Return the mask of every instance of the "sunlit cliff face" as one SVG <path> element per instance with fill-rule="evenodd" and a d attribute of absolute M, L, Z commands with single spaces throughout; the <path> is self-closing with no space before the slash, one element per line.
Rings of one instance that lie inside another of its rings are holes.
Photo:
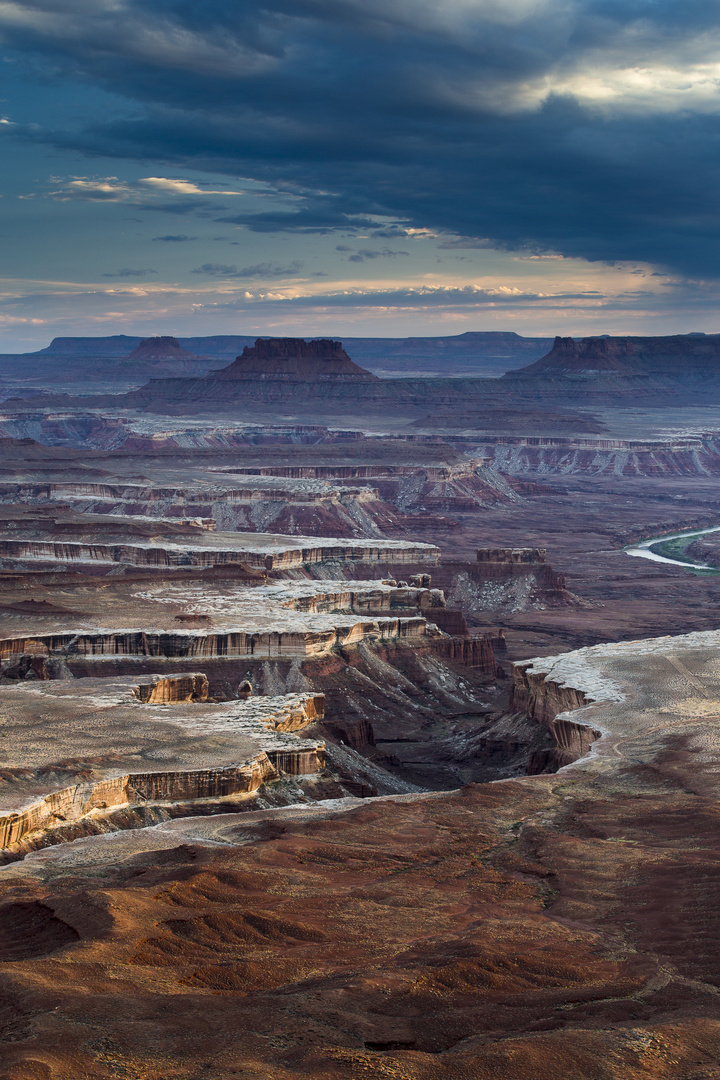
<path fill-rule="evenodd" d="M 265 331 L 404 334 L 506 328 L 528 333 L 712 330 L 717 298 L 716 152 L 720 98 L 720 10 L 717 3 L 584 0 L 459 0 L 452 2 L 321 0 L 219 3 L 32 0 L 0 4 L 0 33 L 5 77 L 0 134 L 6 141 L 0 210 L 5 286 L 0 301 L 4 348 L 44 343 L 52 333 Z"/>

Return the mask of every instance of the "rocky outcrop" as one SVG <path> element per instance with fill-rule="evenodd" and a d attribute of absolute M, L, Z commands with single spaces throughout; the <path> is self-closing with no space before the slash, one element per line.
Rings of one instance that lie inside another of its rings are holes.
<path fill-rule="evenodd" d="M 663 440 L 638 440 L 525 437 L 484 438 L 476 446 L 476 452 L 484 454 L 492 463 L 494 470 L 512 476 L 532 475 L 547 476 L 580 475 L 621 477 L 689 476 L 687 477 L 720 476 L 720 440 L 714 432 L 705 435 Z"/>
<path fill-rule="evenodd" d="M 495 678 L 498 673 L 498 666 L 495 654 L 495 650 L 499 642 L 495 635 L 475 635 L 461 634 L 444 639 L 437 643 L 436 651 L 450 660 L 481 672 L 491 678 Z"/>
<path fill-rule="evenodd" d="M 73 677 L 63 657 L 49 657 L 47 648 L 41 643 L 28 642 L 27 646 L 30 651 L 13 654 L 10 660 L 0 664 L 0 679 L 11 681 L 23 680 L 30 681 L 38 680 L 42 681 L 69 678 Z"/>
<path fill-rule="evenodd" d="M 0 849 L 12 849 L 32 834 L 70 827 L 85 817 L 104 817 L 121 807 L 154 803 L 188 803 L 252 792 L 286 774 L 296 776 L 320 772 L 324 766 L 324 742 L 297 738 L 293 733 L 324 718 L 325 699 L 322 694 L 285 695 L 214 705 L 207 702 L 207 678 L 200 673 L 173 677 L 153 676 L 149 681 L 132 685 L 132 680 L 94 681 L 87 687 L 82 680 L 68 687 L 58 684 L 38 695 L 31 687 L 5 691 L 4 705 L 11 704 L 15 714 L 5 725 L 6 763 L 0 785 Z M 54 706 L 58 731 L 50 762 L 44 749 L 23 753 L 23 741 L 36 730 L 38 701 Z M 87 761 L 71 756 L 83 738 L 80 727 L 87 725 L 87 707 L 95 709 L 93 728 L 107 739 L 106 753 Z M 166 768 L 140 767 L 127 770 L 115 766 L 131 750 L 131 759 L 143 758 L 153 745 L 155 723 L 164 735 Z M 75 772 L 76 782 L 38 797 L 38 789 L 51 787 L 56 776 Z M 198 751 L 192 749 L 192 734 L 198 728 L 210 732 Z M 168 704 L 187 704 L 187 712 L 182 718 L 167 712 Z M 137 708 L 141 725 L 144 717 L 146 746 L 133 726 Z M 195 764 L 199 758 L 207 758 L 213 747 L 215 759 L 223 764 Z M 236 746 L 240 762 L 231 764 L 224 762 Z M 15 798 L 25 804 L 9 811 Z M 146 706 L 166 706 L 161 710 L 144 711 Z M 250 747 L 254 751 L 242 760 Z M 14 763 L 24 759 L 25 767 Z"/>
<path fill-rule="evenodd" d="M 585 756 L 594 742 L 602 736 L 600 731 L 572 719 L 566 715 L 589 704 L 595 700 L 591 692 L 568 684 L 561 678 L 555 679 L 541 665 L 539 670 L 534 669 L 535 661 L 513 665 L 513 685 L 510 702 L 510 708 L 524 713 L 531 719 L 545 726 L 555 743 L 554 747 L 535 751 L 531 756 L 528 766 L 528 775 L 552 772 Z"/>
<path fill-rule="evenodd" d="M 367 747 L 375 747 L 375 736 L 373 726 L 367 719 L 358 717 L 354 718 L 345 717 L 333 723 L 324 723 L 321 728 L 333 740 L 354 750 L 361 751 Z"/>
<path fill-rule="evenodd" d="M 211 372 L 207 379 L 221 381 L 275 381 L 288 382 L 327 381 L 360 382 L 377 381 L 377 376 L 354 364 L 343 348 L 341 342 L 323 339 L 310 341 L 294 338 L 258 338 L 252 347 L 246 346 L 234 362 L 226 368 Z"/>
<path fill-rule="evenodd" d="M 513 664 L 513 686 L 510 704 L 511 709 L 523 712 L 532 719 L 547 725 L 551 724 L 559 713 L 570 712 L 583 707 L 594 699 L 583 690 L 552 679 L 542 667 L 538 672 L 534 670 L 534 661 Z"/>
<path fill-rule="evenodd" d="M 542 549 L 508 549 L 508 558 L 503 557 L 506 549 L 490 549 L 501 556 L 496 559 L 480 559 L 475 563 L 443 563 L 434 576 L 445 591 L 449 605 L 461 607 L 468 615 L 490 611 L 512 612 L 562 607 L 575 604 L 577 599 L 567 590 L 564 576 L 542 559 Z"/>
<path fill-rule="evenodd" d="M 412 466 L 387 464 L 365 465 L 319 465 L 242 467 L 237 471 L 245 474 L 303 479 L 346 481 L 371 481 L 377 498 L 405 513 L 452 513 L 475 512 L 480 507 L 517 499 L 493 470 L 487 469 L 487 459 L 474 455 L 453 465 Z"/>
<path fill-rule="evenodd" d="M 0 849 L 11 849 L 31 834 L 65 823 L 76 822 L 94 812 L 103 812 L 130 804 L 153 802 L 185 802 L 255 791 L 264 783 L 278 779 L 278 768 L 264 751 L 248 762 L 231 768 L 186 771 L 130 773 L 91 785 L 76 784 L 51 794 L 41 801 L 23 810 L 0 816 Z M 291 766 L 289 770 L 298 773 L 319 771 L 324 765 L 323 752 L 319 749 L 314 752 L 300 751 L 295 759 L 292 752 L 284 751 L 278 759 Z"/>
<path fill-rule="evenodd" d="M 481 563 L 527 564 L 546 564 L 546 550 L 534 548 L 483 548 L 477 550 L 477 560 Z"/>
<path fill-rule="evenodd" d="M 720 335 L 689 334 L 663 337 L 590 337 L 577 341 L 571 338 L 556 337 L 551 352 L 531 365 L 506 374 L 505 379 L 553 376 L 576 378 L 645 376 L 660 375 L 682 380 L 689 375 L 699 375 L 706 379 L 720 377 Z"/>
<path fill-rule="evenodd" d="M 209 692 L 209 684 L 206 676 L 201 673 L 193 673 L 170 676 L 155 676 L 149 683 L 142 682 L 132 689 L 133 696 L 145 704 L 162 704 L 200 702 L 207 701 Z"/>
<path fill-rule="evenodd" d="M 544 357 L 527 367 L 506 372 L 500 383 L 527 397 L 535 393 L 535 400 L 557 403 L 617 404 L 641 401 L 658 406 L 676 406 L 678 402 L 695 403 L 717 399 L 720 388 L 720 335 L 690 334 L 664 337 L 593 337 L 576 341 L 571 338 L 556 338 L 553 349 Z"/>
<path fill-rule="evenodd" d="M 429 622 L 433 622 L 444 634 L 459 636 L 468 636 L 468 624 L 461 609 L 450 609 L 443 605 L 442 607 L 428 607 L 422 612 Z"/>
<path fill-rule="evenodd" d="M 142 340 L 129 354 L 126 359 L 131 362 L 146 362 L 153 363 L 158 360 L 174 359 L 179 360 L 199 360 L 195 354 L 183 348 L 175 337 L 161 336 Z"/>

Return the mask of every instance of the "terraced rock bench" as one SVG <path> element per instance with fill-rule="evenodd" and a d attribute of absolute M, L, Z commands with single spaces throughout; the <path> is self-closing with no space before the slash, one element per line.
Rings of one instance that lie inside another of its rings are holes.
<path fill-rule="evenodd" d="M 121 656 L 149 656 L 173 658 L 214 657 L 292 658 L 325 655 L 335 648 L 367 641 L 420 640 L 440 634 L 431 621 L 422 614 L 444 608 L 445 601 L 441 590 L 380 582 L 354 583 L 331 581 L 288 581 L 259 586 L 164 583 L 137 591 L 110 586 L 103 592 L 103 618 L 74 619 L 14 617 L 17 631 L 0 639 L 0 660 L 12 660 L 24 655 L 116 657 Z M 144 626 L 135 622 L 142 611 Z M 86 599 L 81 590 L 78 601 Z"/>
<path fill-rule="evenodd" d="M 133 678 L 88 679 L 26 683 L 0 687 L 0 733 L 2 737 L 3 768 L 0 777 L 0 847 L 9 855 L 33 835 L 76 824 L 82 832 L 83 819 L 102 819 L 118 809 L 151 803 L 188 803 L 253 793 L 262 785 L 279 780 L 284 773 L 300 777 L 324 769 L 325 742 L 300 738 L 294 733 L 324 716 L 324 695 L 310 693 L 265 697 L 219 703 L 192 700 L 192 693 L 206 697 L 207 682 L 201 673 L 144 678 L 142 686 Z"/>
<path fill-rule="evenodd" d="M 50 536 L 35 538 L 14 537 L 0 540 L 0 559 L 53 563 L 79 563 L 122 564 L 145 567 L 173 568 L 236 565 L 265 570 L 287 570 L 328 561 L 411 564 L 420 561 L 432 564 L 439 558 L 439 549 L 431 544 L 380 539 L 352 539 L 318 538 L 255 533 L 204 534 L 197 543 L 183 544 L 160 538 L 143 543 L 127 543 L 120 535 L 115 543 L 104 536 L 95 540 L 91 535 L 74 538 L 54 539 Z"/>

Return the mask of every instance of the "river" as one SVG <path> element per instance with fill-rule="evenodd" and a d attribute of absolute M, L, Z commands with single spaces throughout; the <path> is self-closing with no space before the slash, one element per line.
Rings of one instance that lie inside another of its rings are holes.
<path fill-rule="evenodd" d="M 662 555 L 651 549 L 657 545 L 678 539 L 698 537 L 709 533 L 720 532 L 720 525 L 697 530 L 690 530 L 652 538 L 625 547 L 627 554 L 631 556 L 645 558 L 655 562 L 669 564 L 693 570 L 701 570 L 713 572 L 720 572 L 720 568 L 697 562 L 688 562 Z"/>

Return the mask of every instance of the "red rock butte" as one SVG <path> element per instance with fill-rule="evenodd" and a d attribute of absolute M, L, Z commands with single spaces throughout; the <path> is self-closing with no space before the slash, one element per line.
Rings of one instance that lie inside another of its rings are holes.
<path fill-rule="evenodd" d="M 127 360 L 135 360 L 148 361 L 171 358 L 185 360 L 194 360 L 198 359 L 196 355 L 182 347 L 177 338 L 169 336 L 161 336 L 142 340 L 138 346 L 128 355 Z"/>
<path fill-rule="evenodd" d="M 716 378 L 720 367 L 720 335 L 690 334 L 660 337 L 590 337 L 577 341 L 572 338 L 556 337 L 551 351 L 541 359 L 526 367 L 506 373 L 505 378 L 568 376 L 597 377 L 667 376 L 684 378 L 695 375 Z"/>
<path fill-rule="evenodd" d="M 321 339 L 309 341 L 296 338 L 258 338 L 252 347 L 246 346 L 240 356 L 228 367 L 210 373 L 210 378 L 225 380 L 278 380 L 294 382 L 315 381 L 378 381 L 376 376 L 354 363 L 344 350 L 340 341 Z"/>

